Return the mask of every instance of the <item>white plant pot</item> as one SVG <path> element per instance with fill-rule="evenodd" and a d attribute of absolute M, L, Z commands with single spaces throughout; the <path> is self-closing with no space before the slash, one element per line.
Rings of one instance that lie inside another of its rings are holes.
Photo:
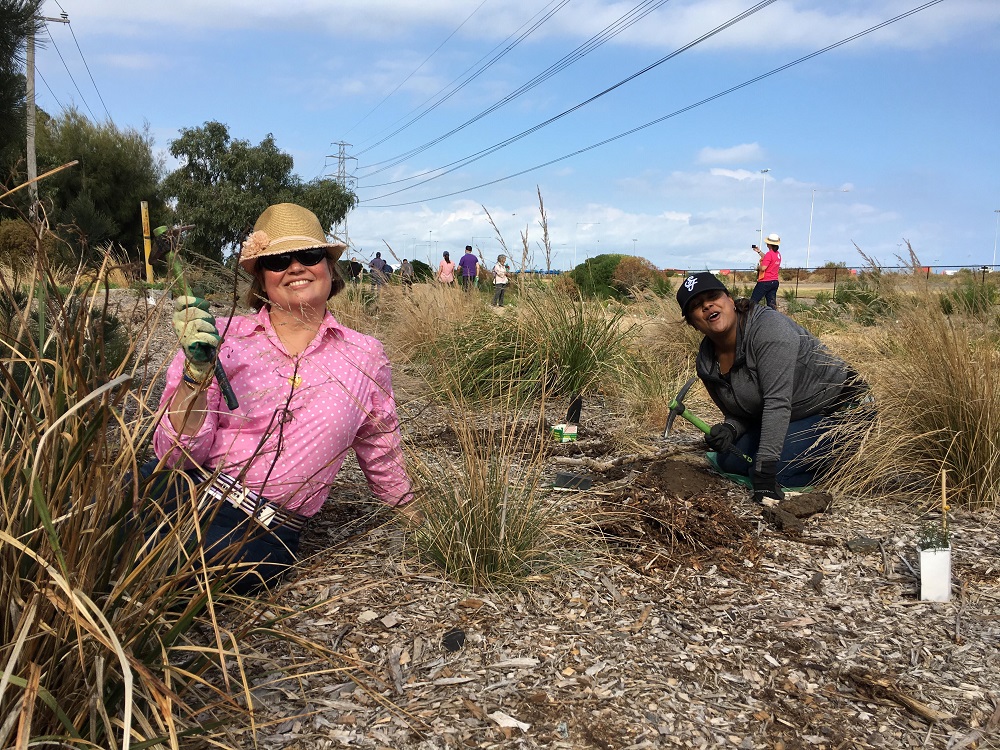
<path fill-rule="evenodd" d="M 926 549 L 920 550 L 920 600 L 946 602 L 950 600 L 951 592 L 951 547 L 944 548 Z"/>

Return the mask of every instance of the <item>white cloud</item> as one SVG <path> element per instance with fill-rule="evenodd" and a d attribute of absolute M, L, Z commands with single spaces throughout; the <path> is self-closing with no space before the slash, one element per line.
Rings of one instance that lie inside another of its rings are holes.
<path fill-rule="evenodd" d="M 763 150 L 758 143 L 750 143 L 724 148 L 705 147 L 698 153 L 697 162 L 704 164 L 728 164 L 754 162 L 760 162 L 764 157 Z"/>
<path fill-rule="evenodd" d="M 94 33 L 106 33 L 109 27 L 141 34 L 142 27 L 164 34 L 164 27 L 217 31 L 223 29 L 309 30 L 383 42 L 432 26 L 454 29 L 472 10 L 467 0 L 305 0 L 294 3 L 261 3 L 256 0 L 176 0 L 170 3 L 135 2 L 131 0 L 91 0 L 84 11 L 71 15 L 75 27 Z M 824 46 L 909 10 L 914 4 L 903 0 L 842 0 L 836 4 L 799 1 L 771 5 L 704 43 L 712 48 L 759 49 L 763 39 L 770 49 L 810 49 Z M 1000 21 L 1000 5 L 994 0 L 953 0 L 917 14 L 870 37 L 867 45 L 920 48 L 956 41 L 969 32 Z M 738 0 L 675 0 L 622 33 L 613 43 L 669 50 L 696 38 L 746 9 Z M 535 40 L 562 36 L 578 40 L 596 34 L 622 16 L 622 5 L 611 0 L 581 0 L 558 13 L 532 36 Z M 498 42 L 539 12 L 537 3 L 526 0 L 493 0 L 460 29 L 460 37 Z"/>
<path fill-rule="evenodd" d="M 734 170 L 719 168 L 711 168 L 710 175 L 718 177 L 724 177 L 740 181 L 759 179 L 759 171 L 751 171 L 743 169 Z"/>

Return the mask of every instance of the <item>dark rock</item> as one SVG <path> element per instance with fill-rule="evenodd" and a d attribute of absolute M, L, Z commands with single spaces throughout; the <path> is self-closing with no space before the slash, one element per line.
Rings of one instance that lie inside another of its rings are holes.
<path fill-rule="evenodd" d="M 800 534 L 804 528 L 804 523 L 797 517 L 785 511 L 780 506 L 764 507 L 761 515 L 765 521 L 778 530 L 791 534 Z"/>
<path fill-rule="evenodd" d="M 591 488 L 593 483 L 588 476 L 566 472 L 558 472 L 555 478 L 554 487 L 559 488 L 586 490 Z"/>
<path fill-rule="evenodd" d="M 862 536 L 851 540 L 846 543 L 848 550 L 856 554 L 869 554 L 879 550 L 880 544 L 878 540 Z"/>
<path fill-rule="evenodd" d="M 464 645 L 466 639 L 466 635 L 461 629 L 455 628 L 445 633 L 442 638 L 441 644 L 448 652 L 455 652 L 461 649 Z"/>
<path fill-rule="evenodd" d="M 818 513 L 826 512 L 832 504 L 833 498 L 828 492 L 812 492 L 785 498 L 780 504 L 780 509 L 798 518 L 807 518 Z"/>

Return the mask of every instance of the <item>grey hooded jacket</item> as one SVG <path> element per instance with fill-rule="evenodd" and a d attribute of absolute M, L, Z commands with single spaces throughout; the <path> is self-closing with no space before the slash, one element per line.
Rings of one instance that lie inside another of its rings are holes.
<path fill-rule="evenodd" d="M 711 396 L 739 437 L 759 424 L 761 434 L 758 452 L 755 458 L 757 462 L 779 459 L 790 422 L 831 410 L 839 402 L 845 383 L 855 374 L 847 364 L 827 350 L 818 339 L 785 315 L 767 307 L 753 306 L 739 324 L 734 365 L 726 377 L 721 376 L 713 344 L 708 338 L 702 340 L 696 363 L 697 373 Z"/>

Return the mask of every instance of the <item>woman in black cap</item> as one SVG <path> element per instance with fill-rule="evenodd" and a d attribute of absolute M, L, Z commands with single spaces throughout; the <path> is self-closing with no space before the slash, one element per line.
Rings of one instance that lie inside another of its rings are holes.
<path fill-rule="evenodd" d="M 712 273 L 704 272 L 687 276 L 676 295 L 686 322 L 704 335 L 696 361 L 697 373 L 725 419 L 714 426 L 706 437 L 709 447 L 718 454 L 708 459 L 726 474 L 748 475 L 757 503 L 767 497 L 782 500 L 782 488 L 800 488 L 814 483 L 816 475 L 827 466 L 831 441 L 821 439 L 834 422 L 824 417 L 859 403 L 867 395 L 867 386 L 851 366 L 827 350 L 819 340 L 788 317 L 772 309 L 733 299 L 724 285 Z M 742 453 L 754 458 L 751 465 L 738 455 Z"/>

